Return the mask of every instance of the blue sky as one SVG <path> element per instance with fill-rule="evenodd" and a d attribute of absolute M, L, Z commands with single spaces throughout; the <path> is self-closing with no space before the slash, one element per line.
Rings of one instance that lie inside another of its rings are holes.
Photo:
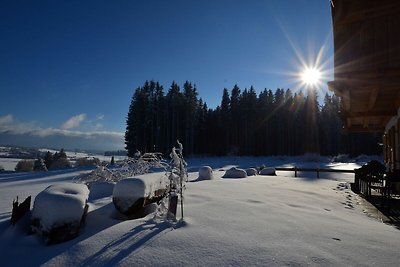
<path fill-rule="evenodd" d="M 154 79 L 164 85 L 165 92 L 174 80 L 181 86 L 186 79 L 196 85 L 200 95 L 211 108 L 219 105 L 223 87 L 230 89 L 236 84 L 243 89 L 252 85 L 258 90 L 284 88 L 299 89 L 291 73 L 300 71 L 300 55 L 308 62 L 312 62 L 320 49 L 324 47 L 323 60 L 328 70 L 326 80 L 333 79 L 332 64 L 333 50 L 331 21 L 329 0 L 253 0 L 173 1 L 34 1 L 2 0 L 0 4 L 0 88 L 1 94 L 0 117 L 0 144 L 20 144 L 23 139 L 24 145 L 35 146 L 49 145 L 57 147 L 100 149 L 122 148 L 126 117 L 133 90 L 148 80 Z M 326 82 L 320 89 L 326 91 Z"/>

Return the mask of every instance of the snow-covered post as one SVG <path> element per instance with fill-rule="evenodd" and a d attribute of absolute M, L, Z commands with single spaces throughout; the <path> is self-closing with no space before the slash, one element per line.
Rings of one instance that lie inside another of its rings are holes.
<path fill-rule="evenodd" d="M 183 145 L 177 139 L 178 148 L 173 147 L 170 156 L 171 158 L 172 168 L 171 172 L 169 176 L 170 182 L 169 204 L 169 208 L 168 212 L 169 216 L 173 216 L 173 219 L 176 219 L 176 213 L 178 193 L 179 193 L 181 202 L 181 217 L 183 220 L 183 196 L 184 182 L 186 182 L 187 175 L 186 168 L 187 164 L 184 160 L 182 154 L 183 149 Z"/>

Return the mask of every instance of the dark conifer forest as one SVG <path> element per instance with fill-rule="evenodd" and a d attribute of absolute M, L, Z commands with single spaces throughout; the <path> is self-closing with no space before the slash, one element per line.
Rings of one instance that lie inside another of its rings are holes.
<path fill-rule="evenodd" d="M 300 91 L 294 92 L 289 89 L 284 90 L 279 88 L 275 91 L 264 89 L 258 94 L 253 87 L 242 89 L 235 85 L 231 90 L 224 88 L 221 92 L 222 97 L 220 105 L 213 109 L 208 106 L 199 96 L 195 85 L 186 81 L 182 88 L 174 81 L 165 93 L 162 85 L 154 81 L 146 81 L 143 86 L 136 89 L 132 97 L 126 121 L 125 143 L 129 156 L 133 156 L 136 151 L 169 153 L 176 140 L 180 140 L 184 146 L 185 155 L 239 155 L 260 156 L 287 155 L 291 156 L 312 153 L 327 155 L 347 154 L 354 156 L 361 154 L 381 154 L 381 133 L 345 133 L 342 129 L 342 123 L 340 117 L 340 99 L 334 95 L 319 96 L 315 90 Z M 318 101 L 319 97 L 323 97 L 323 101 Z"/>

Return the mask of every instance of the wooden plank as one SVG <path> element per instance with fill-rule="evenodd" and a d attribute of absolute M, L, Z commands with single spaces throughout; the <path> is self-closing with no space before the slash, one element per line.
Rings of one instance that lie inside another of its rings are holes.
<path fill-rule="evenodd" d="M 338 173 L 355 173 L 355 170 L 341 169 L 328 169 L 312 168 L 308 168 L 290 167 L 275 167 L 275 170 L 280 171 L 293 171 L 312 172 L 319 172 Z"/>
<path fill-rule="evenodd" d="M 371 110 L 363 112 L 361 111 L 357 111 L 343 112 L 343 116 L 344 116 L 347 118 L 360 118 L 371 117 L 375 118 L 384 117 L 391 117 L 397 115 L 397 110 L 393 109 L 388 109 L 386 110 Z"/>
<path fill-rule="evenodd" d="M 350 24 L 363 22 L 362 23 L 380 18 L 385 18 L 389 16 L 395 15 L 400 13 L 400 7 L 394 3 L 385 5 L 378 1 L 373 1 L 378 3 L 376 5 L 362 10 L 352 11 L 351 10 L 346 14 L 338 19 L 334 21 L 334 28 L 348 27 Z"/>
<path fill-rule="evenodd" d="M 368 107 L 369 110 L 373 109 L 374 105 L 375 106 L 378 94 L 379 94 L 379 88 L 376 88 L 371 91 L 369 100 Z"/>

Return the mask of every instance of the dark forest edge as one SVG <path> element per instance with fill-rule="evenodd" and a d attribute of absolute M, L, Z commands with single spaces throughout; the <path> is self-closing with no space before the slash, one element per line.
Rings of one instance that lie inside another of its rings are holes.
<path fill-rule="evenodd" d="M 340 107 L 340 99 L 334 95 L 325 94 L 322 105 L 319 104 L 317 90 L 307 89 L 306 94 L 301 91 L 294 92 L 278 88 L 275 92 L 269 89 L 264 89 L 258 95 L 252 85 L 249 89 L 241 90 L 236 84 L 230 92 L 223 88 L 221 104 L 214 109 L 208 108 L 206 103 L 199 97 L 196 86 L 189 82 L 185 81 L 182 91 L 178 84 L 173 82 L 165 95 L 163 86 L 155 81 L 146 81 L 143 86 L 136 88 L 132 97 L 126 121 L 125 144 L 129 156 L 133 156 L 136 151 L 169 153 L 174 141 L 178 139 L 183 143 L 186 155 L 241 155 L 262 156 L 285 155 L 292 156 L 313 153 L 329 156 L 341 154 L 347 154 L 354 156 L 361 154 L 381 154 L 381 133 L 344 133 L 342 129 L 342 122 L 339 117 Z"/>

